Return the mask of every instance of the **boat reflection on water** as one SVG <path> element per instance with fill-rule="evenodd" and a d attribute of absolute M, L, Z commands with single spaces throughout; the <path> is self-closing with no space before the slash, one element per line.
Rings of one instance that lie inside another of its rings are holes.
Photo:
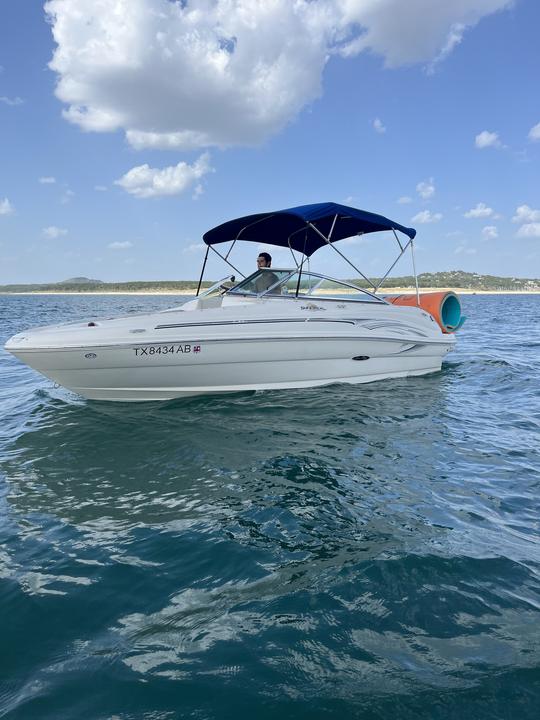
<path fill-rule="evenodd" d="M 433 420 L 443 412 L 445 403 L 444 376 L 437 375 L 421 379 L 396 381 L 357 388 L 338 386 L 301 391 L 277 391 L 273 394 L 250 393 L 139 405 L 67 403 L 62 399 L 42 397 L 29 430 L 18 434 L 3 469 L 15 490 L 13 500 L 22 512 L 52 512 L 75 525 L 104 515 L 125 522 L 161 524 L 181 518 L 212 523 L 216 517 L 230 518 L 230 502 L 238 511 L 243 501 L 273 505 L 272 496 L 290 494 L 291 504 L 301 503 L 304 492 L 322 512 L 327 490 L 332 503 L 350 503 L 352 511 L 363 518 L 370 501 L 383 503 L 390 490 L 387 480 L 378 488 L 378 478 L 389 478 L 397 456 L 406 464 L 418 466 L 418 443 L 443 442 L 444 428 Z M 432 428 L 433 438 L 425 438 L 425 425 Z M 345 509 L 333 508 L 341 516 Z M 399 408 L 395 401 L 396 393 L 400 398 Z"/>

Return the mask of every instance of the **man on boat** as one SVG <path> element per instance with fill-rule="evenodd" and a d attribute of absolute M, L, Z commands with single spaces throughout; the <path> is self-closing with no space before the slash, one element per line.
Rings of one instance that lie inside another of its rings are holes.
<path fill-rule="evenodd" d="M 266 252 L 261 252 L 257 258 L 257 265 L 258 269 L 265 268 L 270 268 L 271 266 L 272 258 L 270 254 Z"/>
<path fill-rule="evenodd" d="M 258 293 L 262 293 L 277 282 L 278 282 L 278 277 L 272 272 L 263 272 L 255 279 L 255 291 Z M 266 268 L 270 269 L 271 265 L 272 259 L 270 254 L 262 251 L 257 258 L 257 266 L 259 270 Z"/>

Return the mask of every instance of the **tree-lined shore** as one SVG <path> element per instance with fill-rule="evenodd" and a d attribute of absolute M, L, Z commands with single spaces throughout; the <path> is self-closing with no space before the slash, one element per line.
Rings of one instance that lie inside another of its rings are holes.
<path fill-rule="evenodd" d="M 95 293 L 99 294 L 120 293 L 190 294 L 195 292 L 198 284 L 197 280 L 105 282 L 83 278 L 76 278 L 56 283 L 38 284 L 12 284 L 0 286 L 0 293 L 6 294 L 31 293 Z M 433 273 L 423 273 L 418 276 L 419 289 L 454 289 L 485 292 L 540 292 L 540 279 L 492 276 L 466 272 L 459 270 Z M 388 277 L 381 287 L 391 289 L 407 289 L 414 288 L 414 276 Z M 349 279 L 360 287 L 370 288 L 369 284 L 363 279 Z M 209 287 L 213 281 L 202 282 L 203 289 Z"/>

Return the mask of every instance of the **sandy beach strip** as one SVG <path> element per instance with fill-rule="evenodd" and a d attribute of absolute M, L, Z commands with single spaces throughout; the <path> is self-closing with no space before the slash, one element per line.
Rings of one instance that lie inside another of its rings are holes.
<path fill-rule="evenodd" d="M 51 291 L 39 290 L 41 291 L 5 292 L 0 291 L 0 295 L 6 296 L 11 295 L 23 296 L 30 295 L 98 295 L 125 296 L 129 295 L 138 296 L 176 296 L 195 297 L 195 290 L 147 290 L 125 291 L 110 291 L 106 290 L 102 291 Z M 466 288 L 419 288 L 420 294 L 438 292 L 453 292 L 459 295 L 523 295 L 540 294 L 540 289 L 522 290 L 485 290 Z M 385 288 L 378 294 L 382 295 L 415 294 L 416 292 L 415 288 L 404 288 L 397 287 L 393 288 Z M 323 294 L 334 294 L 331 290 Z M 355 291 L 351 290 L 351 294 Z"/>

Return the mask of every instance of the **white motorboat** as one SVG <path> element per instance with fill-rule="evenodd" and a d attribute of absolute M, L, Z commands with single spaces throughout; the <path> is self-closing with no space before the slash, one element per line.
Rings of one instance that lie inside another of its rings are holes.
<path fill-rule="evenodd" d="M 240 391 L 312 387 L 338 383 L 362 383 L 376 380 L 426 374 L 440 370 L 443 357 L 456 345 L 453 331 L 462 323 L 459 302 L 453 293 L 439 294 L 437 310 L 432 314 L 425 309 L 427 298 L 419 294 L 402 300 L 379 295 L 382 279 L 369 291 L 352 283 L 305 270 L 305 261 L 320 247 L 330 245 L 348 262 L 332 243 L 362 233 L 390 230 L 399 244 L 398 260 L 409 247 L 412 253 L 415 232 L 379 215 L 332 203 L 325 203 L 239 218 L 214 228 L 203 236 L 207 249 L 196 298 L 182 305 L 165 311 L 103 320 L 95 319 L 28 330 L 11 337 L 4 348 L 51 380 L 89 399 L 116 401 L 164 400 L 186 396 Z M 294 268 L 263 268 L 237 282 L 230 276 L 199 293 L 210 250 L 230 264 L 229 254 L 238 240 L 288 247 L 294 260 Z M 215 246 L 230 240 L 232 244 L 224 256 Z M 399 238 L 397 232 L 405 234 L 406 242 Z"/>

